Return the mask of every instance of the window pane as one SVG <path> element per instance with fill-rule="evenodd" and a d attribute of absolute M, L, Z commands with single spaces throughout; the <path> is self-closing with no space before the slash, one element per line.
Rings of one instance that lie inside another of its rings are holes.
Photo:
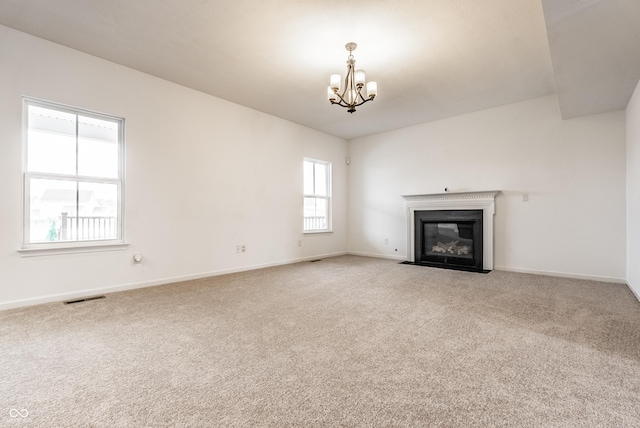
<path fill-rule="evenodd" d="M 118 186 L 114 184 L 91 183 L 49 179 L 35 179 L 30 179 L 30 242 L 35 243 L 114 239 L 118 239 Z M 75 209 L 79 206 L 79 212 Z"/>
<path fill-rule="evenodd" d="M 28 121 L 27 170 L 33 172 L 55 173 L 62 174 L 76 174 L 76 157 L 75 140 L 76 122 L 75 115 L 35 106 L 28 106 Z"/>
<path fill-rule="evenodd" d="M 36 243 L 41 242 L 54 242 L 70 240 L 70 235 L 66 233 L 64 223 L 65 218 L 76 216 L 76 194 L 77 184 L 72 181 L 68 181 L 49 179 L 30 179 L 29 183 L 30 207 L 30 242 Z"/>
<path fill-rule="evenodd" d="M 79 116 L 78 131 L 79 136 L 78 143 L 78 174 L 84 176 L 114 178 L 118 178 L 118 149 L 119 123 L 100 119 Z"/>
<path fill-rule="evenodd" d="M 327 199 L 321 198 L 316 198 L 304 197 L 304 230 L 314 230 L 327 229 L 328 227 L 327 221 L 328 205 Z"/>
<path fill-rule="evenodd" d="M 304 161 L 303 165 L 304 173 L 303 177 L 304 193 L 306 195 L 313 195 L 314 193 L 314 164 L 308 161 Z"/>
<path fill-rule="evenodd" d="M 315 163 L 315 190 L 314 194 L 318 196 L 328 196 L 327 189 L 327 165 L 318 163 Z"/>
<path fill-rule="evenodd" d="M 117 143 L 119 134 L 118 132 L 119 126 L 118 122 L 96 118 L 83 116 L 78 116 L 78 135 L 83 138 L 97 140 L 107 142 Z"/>
<path fill-rule="evenodd" d="M 26 98 L 23 98 L 26 114 L 24 126 L 25 140 L 24 160 L 25 192 L 25 226 L 24 245 L 74 241 L 123 240 L 121 198 L 123 185 L 121 174 L 124 153 L 122 128 L 124 120 L 87 111 Z M 45 248 L 44 244 L 35 248 Z"/>
<path fill-rule="evenodd" d="M 329 197 L 330 189 L 329 185 L 330 181 L 330 163 L 311 159 L 305 159 L 303 164 L 304 166 L 304 196 L 303 231 L 328 231 L 330 222 L 329 217 L 330 198 Z"/>
<path fill-rule="evenodd" d="M 118 206 L 118 188 L 117 184 L 92 183 L 88 182 L 79 182 L 79 216 L 77 220 L 77 224 L 74 231 L 78 240 L 118 239 L 118 224 L 117 220 Z"/>

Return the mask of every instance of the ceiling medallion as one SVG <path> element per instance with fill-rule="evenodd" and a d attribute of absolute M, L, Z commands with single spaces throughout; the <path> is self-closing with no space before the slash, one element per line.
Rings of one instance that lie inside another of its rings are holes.
<path fill-rule="evenodd" d="M 356 112 L 356 107 L 374 99 L 377 94 L 377 83 L 373 81 L 366 83 L 366 99 L 362 94 L 362 89 L 365 85 L 365 74 L 364 70 L 355 70 L 355 60 L 352 53 L 357 47 L 356 43 L 346 43 L 345 47 L 349 54 L 347 61 L 347 73 L 344 82 L 344 86 L 341 86 L 342 77 L 338 74 L 332 74 L 330 77 L 330 84 L 327 90 L 327 96 L 332 105 L 338 105 L 347 108 L 349 113 Z"/>

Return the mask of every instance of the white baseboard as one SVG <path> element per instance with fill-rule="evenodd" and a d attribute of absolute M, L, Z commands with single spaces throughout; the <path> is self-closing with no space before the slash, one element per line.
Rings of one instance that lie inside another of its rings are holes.
<path fill-rule="evenodd" d="M 272 267 L 344 255 L 351 255 L 405 261 L 406 257 L 393 255 L 358 252 L 337 252 L 287 260 L 242 267 L 167 278 L 100 288 L 89 289 L 68 293 L 57 294 L 0 303 L 0 310 L 5 310 L 75 299 L 98 295 L 143 288 L 222 275 Z M 627 285 L 636 298 L 640 301 L 640 294 L 623 278 L 576 274 L 561 272 L 514 268 L 502 266 L 495 266 L 495 270 L 540 275 L 561 277 L 623 284 Z"/>
<path fill-rule="evenodd" d="M 293 259 L 276 262 L 247 266 L 239 268 L 227 269 L 220 270 L 188 275 L 164 278 L 148 281 L 119 285 L 99 288 L 87 289 L 69 293 L 54 294 L 40 297 L 17 300 L 0 303 L 0 311 L 48 303 L 57 302 L 82 298 L 98 295 L 162 285 L 222 275 L 266 268 L 326 258 L 339 256 L 348 254 L 345 252 L 338 252 Z"/>
<path fill-rule="evenodd" d="M 367 257 L 378 258 L 389 259 L 394 260 L 403 261 L 407 260 L 405 256 L 401 256 L 382 254 L 377 254 L 361 252 L 349 252 L 346 254 L 353 255 Z"/>
<path fill-rule="evenodd" d="M 624 278 L 610 277 L 593 275 L 589 275 L 551 271 L 546 271 L 530 269 L 516 268 L 501 266 L 494 266 L 494 270 L 499 270 L 503 271 L 539 275 L 559 277 L 577 279 L 594 281 L 614 283 L 627 284 L 626 279 Z"/>
<path fill-rule="evenodd" d="M 549 276 L 596 281 L 603 282 L 624 284 L 628 285 L 626 279 L 622 278 L 591 275 L 576 274 L 563 272 L 547 271 L 499 266 L 494 266 L 494 270 L 500 270 L 510 272 Z M 369 257 L 389 259 L 402 261 L 406 261 L 406 257 L 381 254 L 377 254 L 361 252 L 355 252 L 351 251 L 347 254 Z M 632 288 L 632 291 L 638 298 L 638 294 Z"/>
<path fill-rule="evenodd" d="M 636 290 L 631 284 L 627 282 L 626 284 L 629 289 L 639 302 L 640 302 L 640 291 L 636 291 Z"/>

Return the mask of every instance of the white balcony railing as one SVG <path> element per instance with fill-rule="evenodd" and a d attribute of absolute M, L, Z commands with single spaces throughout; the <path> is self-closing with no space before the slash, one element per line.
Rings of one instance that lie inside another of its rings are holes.
<path fill-rule="evenodd" d="M 70 216 L 66 213 L 62 213 L 60 227 L 58 237 L 58 241 L 77 241 L 92 240 L 117 239 L 118 235 L 118 226 L 116 217 L 82 216 Z"/>
<path fill-rule="evenodd" d="M 304 216 L 304 231 L 315 230 L 324 230 L 328 228 L 327 221 L 327 217 L 323 216 Z"/>

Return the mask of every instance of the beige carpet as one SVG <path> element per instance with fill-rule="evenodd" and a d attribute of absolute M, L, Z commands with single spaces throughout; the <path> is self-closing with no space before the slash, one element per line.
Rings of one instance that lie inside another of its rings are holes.
<path fill-rule="evenodd" d="M 495 271 L 487 275 L 403 265 L 387 260 L 348 256 L 107 295 L 105 299 L 70 305 L 58 303 L 0 312 L 0 427 L 176 427 L 259 426 L 275 427 L 403 426 L 483 427 L 491 426 L 530 427 L 625 427 L 640 426 L 640 305 L 625 285 L 553 278 Z M 29 411 L 25 418 L 15 411 Z"/>

